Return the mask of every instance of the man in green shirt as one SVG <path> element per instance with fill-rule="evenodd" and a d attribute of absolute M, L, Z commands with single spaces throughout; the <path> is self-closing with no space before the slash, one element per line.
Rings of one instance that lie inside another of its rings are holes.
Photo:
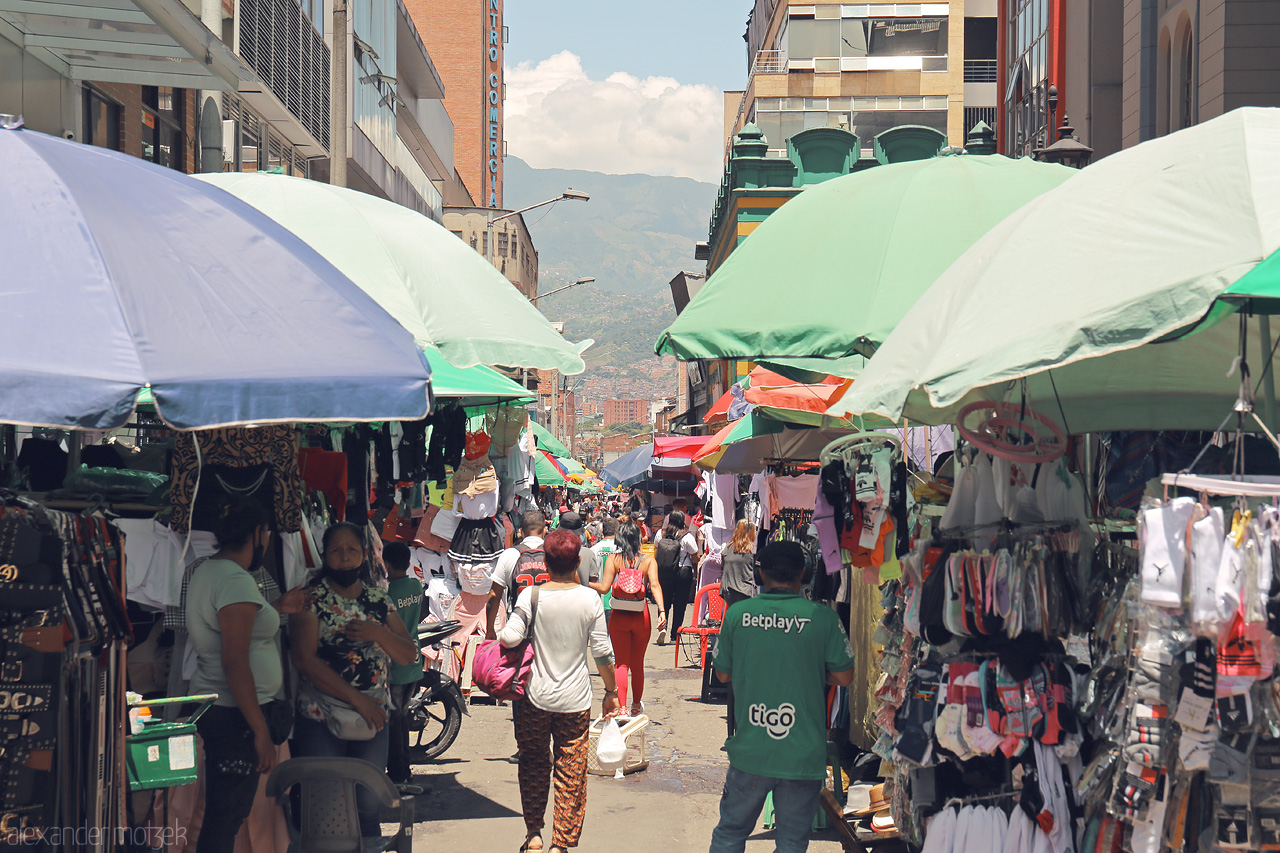
<path fill-rule="evenodd" d="M 725 743 L 730 762 L 720 807 L 720 820 L 712 835 L 710 853 L 742 853 L 768 796 L 772 792 L 775 818 L 775 840 L 777 853 L 804 853 L 808 847 L 808 838 L 825 777 L 827 716 L 825 684 L 848 686 L 853 680 L 854 653 L 834 611 L 801 596 L 805 561 L 803 549 L 794 541 L 769 544 L 760 555 L 764 593 L 730 606 L 719 634 L 714 666 L 721 681 L 732 682 L 735 699 L 736 733 Z"/>
<path fill-rule="evenodd" d="M 415 662 L 408 664 L 391 664 L 390 679 L 391 696 L 394 707 L 389 716 L 387 725 L 389 733 L 388 776 L 397 784 L 409 784 L 412 774 L 409 758 L 409 735 L 407 705 L 423 676 L 423 663 L 420 652 Z M 402 621 L 416 643 L 424 594 L 423 585 L 418 579 L 407 575 L 411 557 L 409 548 L 399 541 L 384 544 L 383 559 L 388 571 L 389 583 L 388 592 Z"/>

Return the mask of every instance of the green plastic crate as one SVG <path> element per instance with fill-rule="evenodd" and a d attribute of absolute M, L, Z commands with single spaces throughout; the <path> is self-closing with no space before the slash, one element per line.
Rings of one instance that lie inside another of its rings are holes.
<path fill-rule="evenodd" d="M 134 791 L 166 788 L 188 784 L 197 780 L 198 773 L 195 737 L 197 720 L 217 696 L 213 694 L 135 703 L 132 707 L 164 705 L 200 701 L 204 704 L 185 722 L 148 722 L 139 734 L 126 736 L 126 762 L 130 788 Z"/>
<path fill-rule="evenodd" d="M 187 723 L 149 723 L 140 734 L 126 736 L 128 774 L 131 791 L 172 787 L 197 781 L 197 762 L 195 748 L 195 725 Z"/>

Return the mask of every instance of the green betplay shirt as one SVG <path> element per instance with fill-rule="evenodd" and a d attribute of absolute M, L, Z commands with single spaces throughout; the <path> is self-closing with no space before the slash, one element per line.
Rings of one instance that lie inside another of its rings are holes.
<path fill-rule="evenodd" d="M 719 634 L 714 669 L 732 675 L 736 717 L 736 733 L 725 743 L 732 767 L 759 776 L 787 779 L 825 779 L 827 712 L 825 697 L 827 672 L 842 672 L 854 666 L 852 649 L 835 612 L 791 591 L 775 589 L 731 606 Z"/>
<path fill-rule="evenodd" d="M 388 593 L 412 640 L 416 641 L 424 594 L 423 584 L 411 575 L 391 580 L 388 586 Z M 390 666 L 390 684 L 412 684 L 423 678 L 423 669 L 421 652 L 413 663 L 397 664 L 392 662 Z"/>

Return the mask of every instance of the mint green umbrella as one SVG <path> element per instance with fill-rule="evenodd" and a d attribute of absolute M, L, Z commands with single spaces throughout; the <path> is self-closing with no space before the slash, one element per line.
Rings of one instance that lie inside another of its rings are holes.
<path fill-rule="evenodd" d="M 870 355 L 935 279 L 985 232 L 1028 201 L 1065 181 L 1074 171 L 1065 167 L 997 156 L 959 155 L 881 166 L 811 186 L 777 210 L 725 261 L 656 343 L 655 351 L 683 358 L 841 357 L 856 353 Z"/>
<path fill-rule="evenodd" d="M 1235 364 L 1244 334 L 1253 382 L 1278 366 L 1264 317 L 1205 324 L 1232 309 L 1274 312 L 1280 292 L 1280 108 L 1245 108 L 1106 157 L 1030 203 L 986 234 L 958 259 L 903 319 L 830 414 L 840 416 L 869 413 L 927 423 L 946 423 L 970 400 L 1006 398 L 1028 402 L 1073 432 L 1171 429 L 1216 430 L 1234 408 L 1242 381 Z"/>
<path fill-rule="evenodd" d="M 432 387 L 434 396 L 444 398 L 461 398 L 466 405 L 472 406 L 489 405 L 502 402 L 529 401 L 535 397 L 522 386 L 488 366 L 480 365 L 463 368 L 455 367 L 435 347 L 427 346 L 423 348 L 432 371 Z"/>
<path fill-rule="evenodd" d="M 234 194 L 293 232 L 364 290 L 413 335 L 420 345 L 434 345 L 454 366 L 495 365 L 557 370 L 568 375 L 586 370 L 579 351 L 586 347 L 569 343 L 551 324 L 502 274 L 443 226 L 410 209 L 362 192 L 300 178 L 260 172 L 203 174 L 194 176 Z"/>

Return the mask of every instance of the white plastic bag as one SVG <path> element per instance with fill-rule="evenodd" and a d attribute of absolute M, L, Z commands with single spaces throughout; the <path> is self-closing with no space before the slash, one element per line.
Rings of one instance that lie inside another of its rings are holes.
<path fill-rule="evenodd" d="M 602 769 L 614 768 L 614 778 L 622 778 L 627 748 L 626 743 L 616 719 L 610 718 L 603 726 L 597 742 L 597 759 Z"/>

